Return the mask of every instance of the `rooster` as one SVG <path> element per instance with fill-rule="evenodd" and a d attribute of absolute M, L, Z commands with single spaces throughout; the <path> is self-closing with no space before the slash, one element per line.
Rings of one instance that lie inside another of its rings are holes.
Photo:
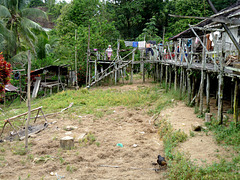
<path fill-rule="evenodd" d="M 165 158 L 160 155 L 158 155 L 157 163 L 161 166 L 163 166 L 167 165 Z"/>

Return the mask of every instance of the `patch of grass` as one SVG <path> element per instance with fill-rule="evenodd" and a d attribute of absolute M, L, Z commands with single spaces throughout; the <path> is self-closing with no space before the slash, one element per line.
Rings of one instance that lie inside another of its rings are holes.
<path fill-rule="evenodd" d="M 218 125 L 213 124 L 209 123 L 206 123 L 207 127 L 212 131 L 213 131 L 216 138 L 216 141 L 220 144 L 224 144 L 228 145 L 233 146 L 233 148 L 239 152 L 240 152 L 240 125 L 236 126 L 237 125 L 233 122 L 232 122 L 228 125 L 230 126 Z"/>
<path fill-rule="evenodd" d="M 28 150 L 26 149 L 25 148 L 23 144 L 19 145 L 15 145 L 17 146 L 13 147 L 13 154 L 17 155 L 21 155 L 22 156 L 27 154 Z"/>
<path fill-rule="evenodd" d="M 95 144 L 98 146 L 96 147 L 100 147 L 100 142 L 95 142 Z"/>
<path fill-rule="evenodd" d="M 96 141 L 96 138 L 94 134 L 90 132 L 83 138 L 84 139 L 79 140 L 80 145 L 88 145 L 86 144 L 91 145 Z"/>
<path fill-rule="evenodd" d="M 4 153 L 5 152 L 5 148 L 4 147 L 0 147 L 0 152 Z"/>
<path fill-rule="evenodd" d="M 67 165 L 66 170 L 72 173 L 73 172 L 77 170 L 77 168 L 73 166 Z"/>
<path fill-rule="evenodd" d="M 194 132 L 190 130 L 190 136 L 193 137 L 195 136 L 195 133 Z"/>
<path fill-rule="evenodd" d="M 59 157 L 60 162 L 62 165 L 65 161 L 62 157 Z"/>

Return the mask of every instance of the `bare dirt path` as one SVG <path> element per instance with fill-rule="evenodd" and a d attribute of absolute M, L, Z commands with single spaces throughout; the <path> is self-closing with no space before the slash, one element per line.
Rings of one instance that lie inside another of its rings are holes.
<path fill-rule="evenodd" d="M 189 137 L 186 142 L 179 144 L 178 150 L 185 153 L 191 157 L 189 158 L 198 165 L 204 165 L 211 164 L 214 162 L 219 162 L 220 158 L 223 157 L 230 160 L 231 155 L 230 150 L 218 145 L 217 144 L 211 132 L 203 131 L 192 131 L 192 127 L 192 125 L 199 124 L 204 127 L 204 121 L 202 118 L 198 118 L 196 113 L 194 115 L 194 108 L 187 107 L 184 102 L 177 102 L 173 108 L 169 108 L 161 112 L 160 117 L 163 118 L 168 119 L 171 123 L 174 129 L 184 131 Z M 192 135 L 193 137 L 190 136 L 190 130 L 193 134 Z"/>

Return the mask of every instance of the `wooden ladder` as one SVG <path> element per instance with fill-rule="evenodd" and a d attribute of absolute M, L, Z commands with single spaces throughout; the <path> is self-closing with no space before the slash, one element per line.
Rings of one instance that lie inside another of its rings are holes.
<path fill-rule="evenodd" d="M 104 70 L 103 72 L 99 72 L 98 75 L 99 78 L 95 80 L 86 87 L 89 88 L 93 86 L 97 83 L 99 82 L 110 75 L 114 73 L 114 72 L 119 70 L 127 66 L 134 61 L 133 60 L 133 59 L 126 62 L 122 62 L 124 63 L 120 65 L 119 64 L 120 61 L 117 60 L 113 61 L 112 62 L 109 66 L 109 67 Z M 123 60 L 130 55 L 130 54 L 135 53 L 136 49 L 135 47 L 132 52 L 131 52 L 123 58 L 121 60 Z M 109 70 L 111 69 L 111 71 L 110 72 L 106 72 Z M 117 64 L 118 66 L 115 65 Z"/>

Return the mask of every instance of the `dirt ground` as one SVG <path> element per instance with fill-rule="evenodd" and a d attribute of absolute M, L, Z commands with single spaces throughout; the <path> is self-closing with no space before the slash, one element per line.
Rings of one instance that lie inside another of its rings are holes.
<path fill-rule="evenodd" d="M 71 114 L 71 119 L 67 114 L 48 117 L 48 122 L 51 123 L 48 128 L 33 137 L 29 139 L 31 146 L 30 155 L 21 156 L 13 154 L 8 148 L 14 149 L 20 142 L 4 143 L 0 144 L 5 151 L 0 153 L 0 179 L 27 179 L 47 179 L 51 180 L 59 178 L 60 180 L 63 175 L 66 179 L 155 179 L 166 179 L 166 168 L 159 168 L 159 166 L 155 165 L 158 154 L 164 155 L 164 151 L 163 142 L 159 140 L 157 132 L 153 125 L 148 123 L 150 118 L 147 114 L 147 109 L 136 108 L 134 109 L 129 109 L 120 106 L 107 111 L 103 117 L 98 119 L 90 115 L 84 116 L 80 114 Z M 198 164 L 206 163 L 210 163 L 217 160 L 221 153 L 227 153 L 225 149 L 216 145 L 212 136 L 199 132 L 193 137 L 189 137 L 187 141 L 179 146 L 179 150 L 189 153 L 192 159 L 197 159 Z M 188 135 L 192 123 L 198 122 L 203 123 L 202 119 L 197 118 L 193 108 L 186 107 L 183 102 L 176 102 L 175 106 L 162 111 L 158 119 L 168 118 L 175 129 L 183 129 Z M 75 148 L 72 150 L 62 150 L 59 145 L 59 140 L 65 136 L 71 136 L 75 138 Z M 89 134 L 90 132 L 96 140 L 93 144 L 89 144 L 79 143 L 78 138 L 83 134 Z M 145 84 L 138 83 L 130 85 L 117 86 L 123 90 L 136 89 L 140 86 L 152 86 L 151 82 Z M 70 131 L 64 130 L 68 125 L 77 128 Z M 117 146 L 120 142 L 124 147 Z"/>

